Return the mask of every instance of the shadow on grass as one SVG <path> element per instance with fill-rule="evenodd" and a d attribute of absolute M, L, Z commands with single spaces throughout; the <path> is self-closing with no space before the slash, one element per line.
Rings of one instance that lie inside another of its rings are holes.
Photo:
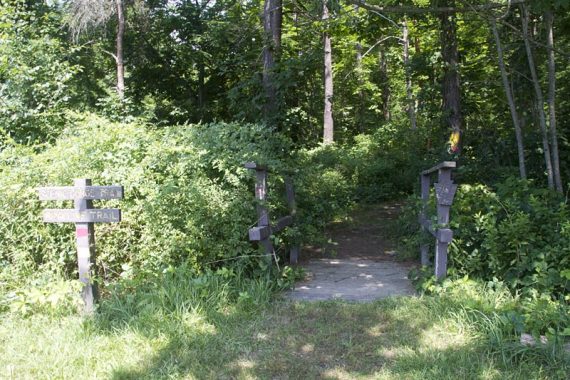
<path fill-rule="evenodd" d="M 114 369 L 112 379 L 200 378 L 284 378 L 299 379 L 322 378 L 330 379 L 361 378 L 524 378 L 540 368 L 505 368 L 487 354 L 485 350 L 459 332 L 449 332 L 446 324 L 433 313 L 423 300 L 416 298 L 399 298 L 379 301 L 371 304 L 356 304 L 343 302 L 293 303 L 277 301 L 264 308 L 255 308 L 246 313 L 238 308 L 230 311 L 213 313 L 189 312 L 147 315 L 122 324 L 124 328 L 134 329 L 149 339 L 157 339 L 162 342 L 156 354 L 141 360 L 135 367 Z M 118 327 L 107 321 L 107 326 L 116 332 Z"/>

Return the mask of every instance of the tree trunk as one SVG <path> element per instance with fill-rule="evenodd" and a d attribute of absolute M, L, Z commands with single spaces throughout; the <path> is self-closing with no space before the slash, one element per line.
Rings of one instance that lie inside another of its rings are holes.
<path fill-rule="evenodd" d="M 123 48 L 123 44 L 125 29 L 124 0 L 116 0 L 117 14 L 117 18 L 118 22 L 116 40 L 116 56 L 117 78 L 117 93 L 120 99 L 124 98 L 125 85 L 124 82 L 124 71 Z"/>
<path fill-rule="evenodd" d="M 403 60 L 405 72 L 406 84 L 407 107 L 407 111 L 410 121 L 411 129 L 415 130 L 417 127 L 416 123 L 415 106 L 413 97 L 411 76 L 409 62 L 409 36 L 408 25 L 405 17 L 402 24 L 403 30 Z"/>
<path fill-rule="evenodd" d="M 262 80 L 265 93 L 264 112 L 264 118 L 267 122 L 275 118 L 277 111 L 277 96 L 273 70 L 280 51 L 281 43 L 282 17 L 282 4 L 281 0 L 265 0 L 264 6 L 263 19 L 265 38 L 263 52 L 263 67 Z"/>
<path fill-rule="evenodd" d="M 546 118 L 544 110 L 544 102 L 542 92 L 536 71 L 533 55 L 528 36 L 529 16 L 526 6 L 522 3 L 521 7 L 523 32 L 523 38 L 526 50 L 528 63 L 532 81 L 535 93 L 540 126 L 543 140 L 543 149 L 547 174 L 548 183 L 548 187 L 552 189 L 554 188 L 554 182 L 550 148 L 548 138 L 548 132 L 546 122 Z"/>
<path fill-rule="evenodd" d="M 559 193 L 563 193 L 563 188 L 560 171 L 559 158 L 557 135 L 556 115 L 555 106 L 556 77 L 556 73 L 554 51 L 554 46 L 553 25 L 554 17 L 552 11 L 546 11 L 544 17 L 546 22 L 547 34 L 548 62 L 548 80 L 549 86 L 548 97 L 549 119 L 550 132 L 552 152 L 552 162 L 555 187 Z"/>
<path fill-rule="evenodd" d="M 364 84 L 363 75 L 363 69 L 362 60 L 363 58 L 362 45 L 359 40 L 356 43 L 356 69 L 358 92 L 358 103 L 356 120 L 357 126 L 357 130 L 362 133 L 364 129 L 364 118 L 365 100 L 363 88 Z M 354 4 L 354 10 L 357 15 L 359 11 L 359 6 Z"/>
<path fill-rule="evenodd" d="M 204 63 L 201 58 L 198 64 L 198 103 L 200 114 L 201 121 L 204 117 L 204 98 L 205 76 L 205 67 Z"/>
<path fill-rule="evenodd" d="M 446 123 L 451 131 L 461 137 L 461 131 L 462 119 L 460 103 L 460 81 L 458 69 L 459 59 L 456 31 L 456 17 L 454 13 L 443 13 L 441 17 L 441 31 L 442 57 L 445 67 L 443 82 L 443 111 Z M 455 8 L 455 0 L 447 0 L 445 5 Z M 457 145 L 457 154 L 461 153 L 461 142 L 459 141 Z"/>
<path fill-rule="evenodd" d="M 324 51 L 324 125 L 323 140 L 324 144 L 329 144 L 334 142 L 333 135 L 334 127 L 332 111 L 333 85 L 332 51 L 331 42 L 331 38 L 327 30 L 323 35 Z M 322 18 L 326 29 L 329 17 L 329 12 L 326 0 L 323 0 L 323 9 Z"/>
<path fill-rule="evenodd" d="M 391 118 L 390 107 L 390 99 L 391 95 L 388 75 L 387 68 L 387 62 L 385 52 L 381 49 L 379 54 L 379 58 L 381 78 L 382 84 L 382 110 L 384 119 L 387 123 Z"/>
<path fill-rule="evenodd" d="M 504 89 L 507 99 L 515 131 L 515 135 L 517 143 L 519 170 L 521 179 L 527 179 L 524 154 L 523 136 L 514 100 L 512 89 L 509 83 L 505 67 L 502 47 L 499 36 L 495 19 L 491 19 L 492 29 L 496 44 L 498 56 L 498 61 L 502 79 Z"/>
<path fill-rule="evenodd" d="M 364 115 L 365 103 L 363 87 L 364 85 L 363 77 L 362 56 L 362 45 L 359 41 L 356 44 L 356 58 L 357 70 L 358 100 L 358 114 L 357 118 L 358 130 L 359 132 L 363 132 L 364 128 Z"/>

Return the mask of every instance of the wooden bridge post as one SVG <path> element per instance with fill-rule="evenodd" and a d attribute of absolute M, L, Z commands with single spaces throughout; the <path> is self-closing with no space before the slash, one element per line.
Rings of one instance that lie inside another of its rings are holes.
<path fill-rule="evenodd" d="M 424 220 L 427 219 L 427 215 L 426 211 L 428 203 L 429 198 L 430 184 L 430 178 L 429 174 L 421 174 L 421 191 L 422 207 L 420 216 L 420 220 Z M 421 254 L 421 266 L 427 266 L 430 264 L 428 256 L 429 245 L 423 243 L 420 248 Z"/>
<path fill-rule="evenodd" d="M 296 217 L 297 209 L 295 197 L 293 181 L 290 176 L 285 176 L 285 184 L 287 201 L 290 212 L 290 214 L 294 221 Z M 298 264 L 299 249 L 299 245 L 295 242 L 295 244 L 291 246 L 290 251 L 290 264 Z"/>
<path fill-rule="evenodd" d="M 255 170 L 256 174 L 255 193 L 255 198 L 257 202 L 256 208 L 258 220 L 257 221 L 257 228 L 249 230 L 250 240 L 256 240 L 260 243 L 269 259 L 269 261 L 273 252 L 273 246 L 270 239 L 271 231 L 269 212 L 266 205 L 267 193 L 267 167 L 252 162 L 245 164 L 245 168 Z"/>
<path fill-rule="evenodd" d="M 76 239 L 79 280 L 83 283 L 82 296 L 85 304 L 84 309 L 85 314 L 92 314 L 94 310 L 94 303 L 97 297 L 97 289 L 92 280 L 92 273 L 94 272 L 95 254 L 94 223 L 75 223 L 76 229 Z M 86 210 L 93 209 L 93 200 L 79 198 L 74 200 L 75 211 L 82 212 Z M 84 188 L 92 184 L 91 179 L 75 179 L 74 184 L 75 188 Z"/>
<path fill-rule="evenodd" d="M 438 230 L 435 255 L 435 274 L 438 279 L 445 277 L 447 270 L 447 260 L 448 246 L 452 239 L 453 233 L 448 227 L 450 216 L 450 208 L 458 185 L 454 185 L 451 179 L 451 167 L 441 167 L 438 172 L 438 183 L 434 183 L 437 201 L 437 210 Z M 440 226 L 446 226 L 443 228 Z"/>
<path fill-rule="evenodd" d="M 442 279 L 447 274 L 447 259 L 448 247 L 453 237 L 453 231 L 448 228 L 450 212 L 450 209 L 457 187 L 452 181 L 451 176 L 451 170 L 456 167 L 456 163 L 447 161 L 441 163 L 430 169 L 426 170 L 421 173 L 421 191 L 422 207 L 419 218 L 422 228 L 429 232 L 436 238 L 435 259 L 435 275 L 438 279 Z M 427 218 L 427 207 L 431 182 L 430 176 L 437 171 L 438 173 L 438 182 L 434 184 L 437 201 L 437 225 L 435 225 Z M 428 254 L 428 245 L 422 244 L 420 248 L 422 265 L 429 265 Z"/>

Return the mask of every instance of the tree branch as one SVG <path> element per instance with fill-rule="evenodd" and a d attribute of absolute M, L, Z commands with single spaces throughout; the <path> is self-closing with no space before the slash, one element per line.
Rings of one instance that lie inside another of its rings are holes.
<path fill-rule="evenodd" d="M 368 4 L 362 0 L 346 0 L 349 3 L 357 5 L 365 9 L 378 12 L 389 13 L 425 14 L 430 13 L 463 13 L 489 10 L 508 6 L 505 4 L 493 3 L 482 5 L 476 5 L 468 8 L 448 7 L 425 7 L 403 6 L 381 6 Z M 526 0 L 511 0 L 510 5 L 522 4 Z"/>

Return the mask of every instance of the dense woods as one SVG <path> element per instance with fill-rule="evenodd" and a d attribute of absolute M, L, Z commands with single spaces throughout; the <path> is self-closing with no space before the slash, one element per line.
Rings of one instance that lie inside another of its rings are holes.
<path fill-rule="evenodd" d="M 459 163 L 453 179 L 460 184 L 450 223 L 456 234 L 450 249 L 450 279 L 473 278 L 519 296 L 525 301 L 512 307 L 529 331 L 570 336 L 570 221 L 567 201 L 570 179 L 570 1 L 564 0 L 318 0 L 4 0 L 0 7 L 0 312 L 65 314 L 74 309 L 77 286 L 73 226 L 42 223 L 35 187 L 72 184 L 74 178 L 92 178 L 96 184 L 122 184 L 125 188 L 125 200 L 101 203 L 124 210 L 121 224 L 98 226 L 96 277 L 105 298 L 182 273 L 209 283 L 230 278 L 237 289 L 227 299 L 243 300 L 242 279 L 268 278 L 267 288 L 285 287 L 295 279 L 295 269 L 271 266 L 247 240 L 247 230 L 256 220 L 252 175 L 242 165 L 252 161 L 268 165 L 275 174 L 293 173 L 299 207 L 296 226 L 274 240 L 277 260 L 285 263 L 289 243 L 325 245 L 324 227 L 359 204 L 408 199 L 395 234 L 401 243 L 401 255 L 417 258 L 419 244 L 427 238 L 417 232 L 419 172 L 445 159 Z M 273 216 L 286 211 L 282 179 L 270 182 L 269 206 Z M 443 291 L 427 271 L 413 275 L 425 292 Z"/>

